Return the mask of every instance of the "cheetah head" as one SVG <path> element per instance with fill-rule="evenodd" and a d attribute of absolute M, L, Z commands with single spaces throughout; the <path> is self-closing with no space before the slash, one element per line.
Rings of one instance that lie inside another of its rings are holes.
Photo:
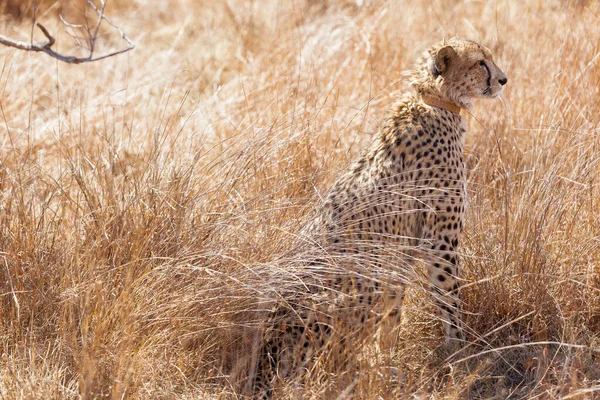
<path fill-rule="evenodd" d="M 507 77 L 493 61 L 490 50 L 476 42 L 456 38 L 452 38 L 430 48 L 419 61 L 416 68 L 411 75 L 411 83 L 419 93 L 433 95 L 452 102 L 465 109 L 471 109 L 473 98 L 494 98 L 500 95 L 507 81 Z"/>

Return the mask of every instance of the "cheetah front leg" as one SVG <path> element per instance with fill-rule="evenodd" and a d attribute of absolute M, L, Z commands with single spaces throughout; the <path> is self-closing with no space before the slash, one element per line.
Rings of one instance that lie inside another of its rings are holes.
<path fill-rule="evenodd" d="M 437 209 L 437 212 L 431 211 L 427 212 L 423 232 L 423 239 L 421 246 L 424 261 L 426 262 L 428 275 L 434 300 L 441 316 L 447 345 L 454 347 L 460 346 L 464 339 L 464 335 L 461 314 L 461 302 L 459 290 L 460 286 L 459 276 L 460 272 L 459 258 L 456 252 L 462 227 L 462 223 L 455 214 L 451 216 Z"/>

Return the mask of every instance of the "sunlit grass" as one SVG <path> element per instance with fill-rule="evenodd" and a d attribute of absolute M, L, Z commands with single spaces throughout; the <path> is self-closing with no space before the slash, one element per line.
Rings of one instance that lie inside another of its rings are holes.
<path fill-rule="evenodd" d="M 404 2 L 346 1 L 115 1 L 110 14 L 137 44 L 134 52 L 94 64 L 68 66 L 44 56 L 1 48 L 0 90 L 0 394 L 6 398 L 237 398 L 260 344 L 256 336 L 277 292 L 285 289 L 296 271 L 288 251 L 307 215 L 334 179 L 369 142 L 395 97 L 408 89 L 400 75 L 430 43 L 456 35 L 487 44 L 510 80 L 500 101 L 478 101 L 469 119 L 466 158 L 469 174 L 469 208 L 461 251 L 466 282 L 463 294 L 471 345 L 449 361 L 436 350 L 444 339 L 430 300 L 418 284 L 410 287 L 392 365 L 400 371 L 396 381 L 364 361 L 353 387 L 356 398 L 370 399 L 409 396 L 443 398 L 593 398 L 600 385 L 600 199 L 598 195 L 600 170 L 600 9 L 595 1 Z M 279 392 L 317 398 L 342 393 L 340 379 L 312 371 L 302 386 L 282 387 Z M 31 31 L 29 13 L 20 21 L 6 15 L 1 32 L 25 41 Z M 62 51 L 76 50 L 51 11 L 41 17 L 58 36 Z M 119 45 L 118 38 L 107 37 L 101 49 Z"/>

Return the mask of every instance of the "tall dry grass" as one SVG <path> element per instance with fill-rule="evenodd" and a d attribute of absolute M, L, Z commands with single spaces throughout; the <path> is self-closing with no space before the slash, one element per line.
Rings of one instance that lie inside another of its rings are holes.
<path fill-rule="evenodd" d="M 510 79 L 500 102 L 479 101 L 468 120 L 469 209 L 462 249 L 466 286 L 463 293 L 471 345 L 448 361 L 436 349 L 444 339 L 428 298 L 415 285 L 408 296 L 392 363 L 400 372 L 395 381 L 365 363 L 354 383 L 354 398 L 595 398 L 600 391 L 600 200 L 598 193 L 600 166 L 600 10 L 596 1 L 401 2 L 351 1 L 175 1 L 115 3 L 112 17 L 137 43 L 135 52 L 94 64 L 69 67 L 43 56 L 5 48 L 1 51 L 0 254 L 0 394 L 5 398 L 238 398 L 257 346 L 257 334 L 273 297 L 294 272 L 273 262 L 287 251 L 308 212 L 335 177 L 369 143 L 379 121 L 396 96 L 407 89 L 399 74 L 432 42 L 455 35 L 480 41 L 489 47 Z M 332 391 L 333 380 L 307 380 L 303 386 L 284 387 L 279 392 L 317 398 Z M 30 38 L 29 20 L 4 16 L 2 32 L 21 39 Z M 61 26 L 50 12 L 41 18 L 61 36 Z M 75 48 L 63 31 L 61 45 L 67 52 Z M 106 37 L 102 48 L 118 46 L 117 38 Z"/>

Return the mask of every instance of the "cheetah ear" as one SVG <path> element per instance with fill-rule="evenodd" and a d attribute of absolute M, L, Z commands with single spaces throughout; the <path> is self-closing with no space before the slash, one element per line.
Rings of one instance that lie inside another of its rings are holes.
<path fill-rule="evenodd" d="M 448 69 L 452 62 L 457 56 L 456 51 L 450 46 L 445 46 L 438 50 L 435 55 L 431 57 L 429 64 L 430 71 L 434 78 L 444 74 Z"/>

